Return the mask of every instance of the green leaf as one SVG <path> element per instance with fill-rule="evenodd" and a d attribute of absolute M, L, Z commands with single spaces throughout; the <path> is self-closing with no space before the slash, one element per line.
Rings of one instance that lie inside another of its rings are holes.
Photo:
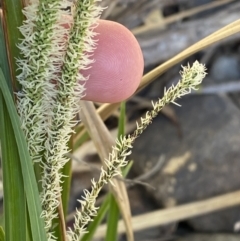
<path fill-rule="evenodd" d="M 61 172 L 62 172 L 63 176 L 62 181 L 60 184 L 62 188 L 61 198 L 64 217 L 66 217 L 67 213 L 69 196 L 70 192 L 71 180 L 71 168 L 72 162 L 70 159 L 64 166 Z M 61 227 L 62 229 L 62 225 L 59 223 L 61 222 L 59 218 L 53 220 L 53 224 L 52 226 L 54 227 L 53 231 L 57 240 L 60 241 L 66 240 L 65 239 L 65 237 L 63 237 Z"/>
<path fill-rule="evenodd" d="M 0 134 L 1 138 L 2 160 L 3 181 L 4 197 L 4 220 L 7 240 L 11 241 L 18 240 L 26 240 L 26 217 L 24 188 L 20 163 L 17 146 L 15 141 L 14 134 L 9 116 L 7 113 L 7 109 L 1 93 L 0 95 Z"/>
<path fill-rule="evenodd" d="M 0 241 L 5 241 L 5 234 L 3 229 L 4 228 L 0 226 Z"/>
<path fill-rule="evenodd" d="M 3 226 L 4 229 L 4 210 L 3 210 L 0 216 L 0 226 Z M 0 137 L 0 139 L 1 139 L 1 138 Z"/>
<path fill-rule="evenodd" d="M 11 123 L 15 137 L 17 145 L 19 155 L 21 163 L 21 167 L 23 179 L 24 186 L 27 202 L 32 233 L 34 241 L 46 241 L 47 239 L 43 221 L 40 217 L 41 213 L 41 208 L 40 201 L 37 184 L 34 172 L 32 161 L 28 152 L 27 144 L 25 138 L 23 131 L 21 129 L 20 121 L 12 98 L 2 71 L 0 68 L 0 88 L 2 92 L 7 109 L 7 113 L 3 113 L 5 117 L 5 115 L 9 115 L 9 123 Z M 20 240 L 19 238 L 14 240 Z"/>
<path fill-rule="evenodd" d="M 4 18 L 5 30 L 6 39 L 9 52 L 9 59 L 12 71 L 13 80 L 12 80 L 15 86 L 14 87 L 15 92 L 17 88 L 20 88 L 17 83 L 16 80 L 17 71 L 17 67 L 15 59 L 21 57 L 20 55 L 20 51 L 17 46 L 17 44 L 22 37 L 22 36 L 18 28 L 21 26 L 24 18 L 22 13 L 23 5 L 22 1 L 20 0 L 2 0 L 3 18 Z M 6 78 L 8 77 L 5 74 Z"/>
<path fill-rule="evenodd" d="M 0 93 L 0 136 L 1 140 L 2 160 L 3 181 L 4 197 L 4 219 L 6 235 L 6 239 L 9 241 L 20 240 L 26 240 L 26 200 L 25 198 L 23 181 L 19 156 L 17 147 L 12 126 L 2 94 Z"/>
<path fill-rule="evenodd" d="M 77 149 L 84 143 L 88 140 L 90 139 L 88 132 L 85 132 L 83 136 L 81 138 L 77 139 L 77 142 L 76 139 L 73 146 L 73 150 L 76 150 Z"/>
<path fill-rule="evenodd" d="M 30 218 L 29 217 L 29 213 L 27 210 L 27 236 L 26 241 L 33 241 L 31 230 Z"/>
<path fill-rule="evenodd" d="M 62 187 L 62 200 L 64 215 L 66 217 L 68 209 L 68 204 L 70 191 L 71 183 L 72 171 L 71 173 L 72 167 L 72 160 L 69 160 L 64 166 L 62 170 L 63 178 L 63 182 L 61 183 Z"/>
<path fill-rule="evenodd" d="M 121 102 L 120 109 L 120 115 L 118 125 L 118 137 L 119 139 L 121 135 L 122 137 L 125 133 L 125 127 L 126 115 L 125 111 L 126 113 L 126 104 L 125 102 Z"/>
<path fill-rule="evenodd" d="M 1 17 L 0 20 L 0 67 L 2 70 L 4 74 L 4 77 L 5 75 L 8 81 L 9 79 L 8 85 L 10 90 L 12 90 L 11 81 L 10 69 L 8 63 L 7 50 L 6 48 L 4 34 L 2 26 Z"/>
<path fill-rule="evenodd" d="M 17 147 L 10 121 L 8 116 L 1 115 L 2 120 L 0 120 L 1 130 L 3 130 L 1 136 L 2 144 L 7 143 L 6 153 L 7 157 L 3 159 L 3 176 L 4 194 L 5 192 L 4 201 L 5 199 L 4 206 L 6 216 L 4 214 L 1 216 L 0 223 L 3 224 L 6 218 L 6 222 L 7 226 L 6 228 L 7 232 L 6 236 L 8 237 L 7 240 L 12 239 L 10 240 L 23 239 L 26 234 L 25 230 L 26 230 L 25 214 L 26 208 L 26 199 L 24 193 L 24 189 L 22 177 L 22 173 L 20 163 Z M 4 74 L 7 78 L 8 82 L 7 83 L 11 94 L 13 93 L 12 88 L 11 76 L 8 61 L 7 51 L 6 48 L 3 27 L 2 29 L 3 24 L 1 21 L 0 26 L 0 68 L 2 68 Z M 7 113 L 5 103 L 4 105 L 2 94 L 1 97 L 1 108 L 0 113 Z M 15 193 L 15 197 L 10 195 Z M 5 117 L 7 120 L 2 121 Z M 3 137 L 7 135 L 7 139 Z M 11 182 L 15 180 L 15 184 Z M 9 187 L 11 191 L 9 194 Z M 19 229 L 19 232 L 15 231 Z M 12 149 L 12 152 L 9 150 Z"/>
<path fill-rule="evenodd" d="M 113 241 L 117 240 L 117 230 L 118 226 L 119 214 L 120 214 L 117 202 L 116 202 L 114 197 L 111 193 L 110 200 L 110 205 L 108 214 L 107 225 L 107 230 L 106 234 L 105 241 L 109 241 L 109 240 Z"/>
<path fill-rule="evenodd" d="M 122 176 L 125 177 L 127 176 L 133 164 L 133 160 L 132 160 L 130 161 L 129 161 L 127 165 L 122 171 Z"/>
<path fill-rule="evenodd" d="M 63 207 L 64 215 L 66 217 L 68 209 L 69 198 L 70 192 L 71 183 L 72 175 L 72 160 L 70 159 L 64 166 L 62 170 L 63 179 L 61 184 L 62 188 L 62 196 L 61 194 L 62 199 L 62 203 Z M 73 152 L 73 136 L 72 136 L 69 141 L 68 144 L 69 148 L 71 151 L 72 154 Z"/>

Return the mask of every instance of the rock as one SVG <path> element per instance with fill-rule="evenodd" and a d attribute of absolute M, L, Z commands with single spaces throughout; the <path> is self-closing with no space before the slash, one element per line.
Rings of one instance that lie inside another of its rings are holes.
<path fill-rule="evenodd" d="M 227 55 L 224 55 L 220 56 L 214 61 L 209 75 L 218 83 L 221 82 L 227 82 L 230 80 L 236 80 L 240 79 L 240 67 L 239 69 L 240 63 L 239 58 L 237 54 L 231 54 Z"/>
<path fill-rule="evenodd" d="M 181 137 L 179 137 L 178 130 L 166 119 L 162 116 L 157 117 L 137 141 L 134 145 L 132 158 L 135 160 L 134 169 L 139 175 L 146 172 L 154 166 L 161 155 L 165 155 L 166 159 L 166 163 L 160 172 L 148 180 L 149 184 L 157 188 L 155 191 L 149 190 L 149 194 L 155 198 L 159 204 L 165 207 L 201 200 L 232 191 L 238 190 L 240 185 L 240 177 L 239 173 L 240 167 L 240 112 L 232 102 L 226 97 L 213 95 L 209 96 L 194 96 L 186 97 L 179 101 L 182 107 L 174 107 L 177 116 L 180 123 Z M 197 231 L 205 231 L 210 232 L 223 231 L 232 231 L 235 223 L 240 219 L 240 209 L 237 207 L 188 220 L 188 224 Z"/>
<path fill-rule="evenodd" d="M 239 241 L 240 236 L 236 234 L 193 234 L 195 235 L 190 235 L 174 240 L 177 241 Z"/>

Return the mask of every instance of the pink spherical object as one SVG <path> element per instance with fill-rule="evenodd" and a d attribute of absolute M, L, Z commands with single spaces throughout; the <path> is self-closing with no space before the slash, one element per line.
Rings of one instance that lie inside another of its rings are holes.
<path fill-rule="evenodd" d="M 143 56 L 138 42 L 130 31 L 122 25 L 112 21 L 100 20 L 98 26 L 95 30 L 98 34 L 96 37 L 98 40 L 96 48 L 94 51 L 93 57 L 95 61 L 90 69 L 82 71 L 80 72 L 85 76 L 90 76 L 85 86 L 86 88 L 86 96 L 82 99 L 98 102 L 110 103 L 119 102 L 128 98 L 134 93 L 139 85 L 143 71 Z"/>

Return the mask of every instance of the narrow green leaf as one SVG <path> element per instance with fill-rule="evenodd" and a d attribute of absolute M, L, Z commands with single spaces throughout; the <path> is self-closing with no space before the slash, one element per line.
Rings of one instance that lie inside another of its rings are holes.
<path fill-rule="evenodd" d="M 3 229 L 5 225 L 4 224 L 4 209 L 0 216 L 0 226 L 3 226 Z"/>
<path fill-rule="evenodd" d="M 66 217 L 68 209 L 68 204 L 70 191 L 71 183 L 72 171 L 71 173 L 72 167 L 72 160 L 69 160 L 65 165 L 63 169 L 62 168 L 62 173 L 64 177 L 64 182 L 62 184 L 62 200 L 64 215 Z"/>
<path fill-rule="evenodd" d="M 90 139 L 88 132 L 85 132 L 83 136 L 76 141 L 74 142 L 73 149 L 74 150 L 78 149 L 83 143 Z"/>
<path fill-rule="evenodd" d="M 133 163 L 132 159 L 131 161 L 129 161 L 127 165 L 122 171 L 122 176 L 125 177 L 127 176 L 133 164 Z"/>
<path fill-rule="evenodd" d="M 62 183 L 61 182 L 62 190 L 62 202 L 64 214 L 65 218 L 66 217 L 68 209 L 69 198 L 70 192 L 71 183 L 72 175 L 72 160 L 70 159 L 65 165 L 62 170 L 63 177 L 64 179 Z M 73 139 L 74 137 L 72 136 L 69 141 L 68 144 L 69 148 L 71 151 L 72 154 L 74 150 L 73 147 Z"/>
<path fill-rule="evenodd" d="M 25 198 L 23 181 L 19 156 L 13 130 L 11 123 L 3 97 L 0 91 L 0 137 L 1 141 L 2 161 L 3 182 L 4 196 L 4 219 L 6 235 L 6 240 L 10 241 L 21 240 L 26 240 L 26 200 Z"/>
<path fill-rule="evenodd" d="M 20 52 L 17 46 L 17 44 L 22 37 L 22 36 L 18 28 L 21 26 L 24 18 L 22 13 L 23 5 L 21 0 L 2 0 L 2 6 L 5 25 L 5 32 L 9 54 L 9 59 L 12 71 L 14 87 L 15 92 L 17 87 L 19 88 L 17 81 L 16 83 L 17 67 L 15 59 L 20 57 Z"/>
<path fill-rule="evenodd" d="M 34 241 L 32 237 L 31 228 L 30 220 L 29 215 L 29 213 L 27 209 L 27 234 L 26 241 Z"/>
<path fill-rule="evenodd" d="M 109 241 L 109 240 L 113 241 L 117 240 L 117 230 L 118 226 L 119 214 L 120 214 L 117 202 L 116 202 L 114 197 L 111 193 L 110 200 L 110 204 L 107 221 L 107 230 L 106 234 L 105 241 Z"/>
<path fill-rule="evenodd" d="M 3 229 L 4 228 L 0 226 L 0 241 L 5 241 L 5 234 Z"/>
<path fill-rule="evenodd" d="M 10 70 L 8 63 L 7 51 L 5 43 L 4 32 L 2 26 L 1 17 L 0 19 L 0 67 L 2 70 L 4 74 L 5 77 L 6 75 L 7 80 L 9 80 L 7 84 L 8 84 L 10 90 L 12 91 L 11 79 Z"/>
<path fill-rule="evenodd" d="M 8 60 L 6 44 L 4 36 L 4 32 L 2 27 L 4 23 L 0 22 L 0 68 L 2 68 L 3 73 L 6 78 L 9 89 L 12 95 L 13 95 L 13 90 L 12 85 L 13 81 L 11 81 L 11 75 Z M 28 224 L 27 229 L 27 234 L 29 234 L 31 232 L 30 227 Z M 17 171 L 21 173 L 22 176 L 21 168 L 17 169 L 19 170 Z M 8 135 L 13 137 L 15 135 Z M 20 161 L 18 157 L 19 163 Z M 24 222 L 23 220 L 22 218 L 22 222 Z M 15 146 L 17 149 L 16 145 Z M 0 222 L 1 224 L 1 219 Z M 15 45 L 14 47 L 16 47 Z M 17 151 L 16 153 L 18 153 Z M 29 239 L 28 241 L 30 241 Z M 15 138 L 14 139 L 15 141 Z M 4 217 L 3 218 L 4 220 Z"/>
<path fill-rule="evenodd" d="M 47 241 L 46 234 L 44 228 L 43 220 L 40 218 L 41 212 L 40 198 L 39 197 L 38 188 L 34 172 L 32 161 L 29 155 L 27 145 L 23 131 L 21 129 L 20 121 L 12 98 L 5 80 L 2 70 L 0 68 L 0 88 L 2 92 L 7 109 L 15 136 L 21 163 L 21 167 L 24 185 L 29 213 L 30 220 L 32 233 L 34 241 Z"/>
<path fill-rule="evenodd" d="M 72 174 L 71 169 L 72 162 L 70 159 L 65 165 L 62 170 L 63 178 L 63 182 L 61 183 L 62 191 L 61 197 L 63 210 L 64 213 L 64 217 L 66 217 L 67 213 L 69 197 L 71 184 L 71 178 Z M 53 231 L 57 240 L 57 241 L 61 241 L 65 240 L 65 237 L 63 237 L 60 223 L 60 219 L 54 219 L 53 222 L 53 227 L 54 227 Z"/>
<path fill-rule="evenodd" d="M 120 115 L 118 123 L 118 137 L 119 139 L 121 135 L 122 137 L 125 133 L 125 127 L 126 115 L 125 111 L 126 113 L 126 104 L 125 102 L 121 102 L 120 109 Z"/>

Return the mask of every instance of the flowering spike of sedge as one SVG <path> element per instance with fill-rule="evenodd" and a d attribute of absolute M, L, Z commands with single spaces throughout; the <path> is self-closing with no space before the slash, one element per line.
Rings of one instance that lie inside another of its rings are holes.
<path fill-rule="evenodd" d="M 63 0 L 31 0 L 30 5 L 25 8 L 24 12 L 26 19 L 20 30 L 24 38 L 19 45 L 23 58 L 17 61 L 21 74 L 17 77 L 23 89 L 17 95 L 18 99 L 17 103 L 17 107 L 28 144 L 30 154 L 33 161 L 39 163 L 43 170 L 42 175 L 42 189 L 41 198 L 43 211 L 41 215 L 45 222 L 45 227 L 49 241 L 55 240 L 54 234 L 50 231 L 52 227 L 52 220 L 57 217 L 57 208 L 59 204 L 61 192 L 60 183 L 63 175 L 59 172 L 68 160 L 64 155 L 69 152 L 67 144 L 72 133 L 72 129 L 76 123 L 74 119 L 79 107 L 78 106 L 79 100 L 83 97 L 85 89 L 84 84 L 88 78 L 80 74 L 79 70 L 87 69 L 94 62 L 90 57 L 96 46 L 96 41 L 92 38 L 97 34 L 93 31 L 97 25 L 97 21 L 102 11 L 101 7 L 96 4 L 101 0 L 77 0 L 73 17 L 74 22 L 70 30 L 63 27 L 69 24 L 68 19 L 63 17 L 65 13 L 60 9 L 65 9 L 69 5 L 69 1 Z"/>
<path fill-rule="evenodd" d="M 44 0 L 39 2 L 38 0 L 32 0 L 30 5 L 27 6 L 23 11 L 26 17 L 26 19 L 20 28 L 23 38 L 21 42 L 18 46 L 22 54 L 23 58 L 17 60 L 18 67 L 21 72 L 17 78 L 23 89 L 17 95 L 17 109 L 21 119 L 22 127 L 26 137 L 30 155 L 33 161 L 39 163 L 43 168 L 47 167 L 48 160 L 44 160 L 42 153 L 49 147 L 46 141 L 48 137 L 51 133 L 49 131 L 51 127 L 51 119 L 53 115 L 52 108 L 54 102 L 57 94 L 56 80 L 58 80 L 63 62 L 64 53 L 66 50 L 66 44 L 63 36 L 67 36 L 68 30 L 62 26 L 67 23 L 62 16 L 63 12 L 60 10 L 69 5 L 66 0 Z M 54 209 L 59 205 L 58 200 L 51 196 L 50 204 L 53 208 L 48 208 L 49 204 L 46 204 L 46 199 L 42 194 L 42 203 L 43 211 L 41 215 L 44 219 L 48 240 L 54 240 L 54 235 L 49 231 L 52 225 L 52 221 L 57 215 Z M 56 185 L 52 187 L 52 192 L 58 192 Z M 53 172 L 49 168 L 48 172 Z M 41 183 L 45 183 L 44 178 Z"/>
<path fill-rule="evenodd" d="M 164 92 L 164 96 L 155 103 L 153 103 L 153 109 L 146 113 L 145 117 L 142 117 L 140 123 L 137 123 L 137 127 L 134 132 L 130 135 L 124 136 L 116 140 L 116 145 L 112 148 L 112 152 L 109 155 L 109 157 L 106 161 L 106 169 L 101 168 L 101 173 L 98 181 L 96 181 L 92 187 L 91 191 L 85 196 L 84 200 L 86 200 L 81 207 L 82 212 L 77 212 L 75 216 L 74 230 L 69 230 L 69 236 L 71 241 L 76 241 L 80 240 L 81 235 L 86 232 L 86 226 L 88 223 L 96 213 L 95 201 L 101 189 L 106 183 L 110 182 L 113 177 L 118 175 L 121 168 L 127 165 L 126 158 L 131 154 L 130 150 L 136 138 L 140 136 L 142 133 L 162 109 L 166 105 L 170 103 L 175 103 L 175 100 L 181 97 L 186 94 L 190 93 L 192 89 L 196 90 L 203 79 L 206 75 L 206 70 L 205 66 L 196 61 L 191 68 L 189 64 L 187 67 L 183 67 L 183 69 L 180 73 L 181 79 L 176 86 L 172 86 Z"/>

